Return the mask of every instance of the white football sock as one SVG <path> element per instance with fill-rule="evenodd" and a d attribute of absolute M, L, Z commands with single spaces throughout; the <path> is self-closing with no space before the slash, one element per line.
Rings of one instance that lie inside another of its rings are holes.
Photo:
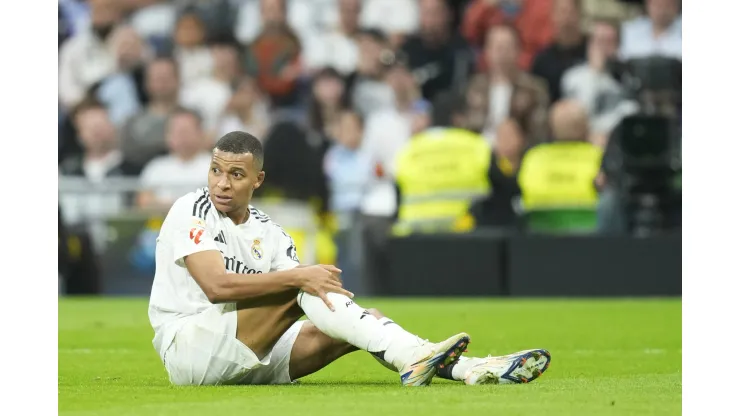
<path fill-rule="evenodd" d="M 426 341 L 415 335 L 410 333 L 391 319 L 387 317 L 383 317 L 379 319 L 379 322 L 389 330 L 392 334 L 394 336 L 409 338 L 415 338 L 420 345 Z"/>
<path fill-rule="evenodd" d="M 321 298 L 302 292 L 298 296 L 298 303 L 310 321 L 323 333 L 335 339 L 341 340 L 368 352 L 381 354 L 381 358 L 391 364 L 397 369 L 401 369 L 412 359 L 411 355 L 419 345 L 417 337 L 405 331 L 390 328 L 397 325 L 385 325 L 349 298 L 343 295 L 332 293 L 326 294 L 335 309 L 334 313 L 329 309 Z"/>
<path fill-rule="evenodd" d="M 416 339 L 418 345 L 423 345 L 426 341 L 415 335 L 410 333 L 403 328 L 388 317 L 381 317 L 379 321 L 391 334 L 394 337 L 406 339 Z M 376 356 L 374 356 L 382 365 L 389 369 L 393 371 L 399 371 L 399 369 L 394 366 L 390 363 Z"/>
<path fill-rule="evenodd" d="M 463 381 L 468 370 L 474 366 L 480 364 L 486 360 L 482 358 L 461 356 L 456 364 L 452 368 L 451 374 L 453 379 L 459 381 Z"/>

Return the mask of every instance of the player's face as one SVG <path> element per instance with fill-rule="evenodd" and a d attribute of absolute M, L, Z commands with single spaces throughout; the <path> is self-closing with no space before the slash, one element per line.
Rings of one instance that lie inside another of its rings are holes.
<path fill-rule="evenodd" d="M 217 210 L 226 214 L 237 211 L 248 209 L 254 190 L 260 187 L 264 180 L 265 173 L 256 167 L 252 153 L 237 154 L 221 151 L 215 148 L 208 177 L 209 191 L 213 202 Z"/>

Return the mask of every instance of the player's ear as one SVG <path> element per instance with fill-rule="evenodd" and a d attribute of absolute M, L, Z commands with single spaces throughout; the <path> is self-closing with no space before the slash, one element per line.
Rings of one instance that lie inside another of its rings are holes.
<path fill-rule="evenodd" d="M 254 184 L 253 189 L 255 190 L 259 188 L 262 184 L 264 181 L 265 177 L 265 173 L 264 171 L 260 171 L 257 176 L 257 180 Z"/>

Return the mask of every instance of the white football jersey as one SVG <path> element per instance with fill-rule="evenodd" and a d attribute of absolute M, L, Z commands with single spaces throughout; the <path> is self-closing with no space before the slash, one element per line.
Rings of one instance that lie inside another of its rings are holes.
<path fill-rule="evenodd" d="M 222 253 L 227 273 L 255 274 L 292 269 L 299 265 L 296 248 L 292 239 L 282 228 L 262 212 L 250 206 L 250 214 L 246 223 L 237 225 L 229 218 L 215 209 L 206 188 L 201 188 L 180 198 L 173 204 L 164 221 L 157 240 L 156 251 L 156 270 L 149 305 L 149 320 L 155 332 L 153 344 L 161 356 L 170 345 L 184 317 L 194 315 L 214 306 L 187 270 L 184 261 L 186 256 L 202 251 L 213 250 Z M 226 312 L 236 309 L 236 303 L 215 304 Z"/>

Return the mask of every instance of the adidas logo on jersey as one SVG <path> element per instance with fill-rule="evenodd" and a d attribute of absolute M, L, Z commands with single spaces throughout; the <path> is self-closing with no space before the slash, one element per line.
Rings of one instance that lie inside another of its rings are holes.
<path fill-rule="evenodd" d="M 222 229 L 214 239 L 214 241 L 219 242 L 223 244 L 226 244 L 225 236 L 224 235 Z"/>

